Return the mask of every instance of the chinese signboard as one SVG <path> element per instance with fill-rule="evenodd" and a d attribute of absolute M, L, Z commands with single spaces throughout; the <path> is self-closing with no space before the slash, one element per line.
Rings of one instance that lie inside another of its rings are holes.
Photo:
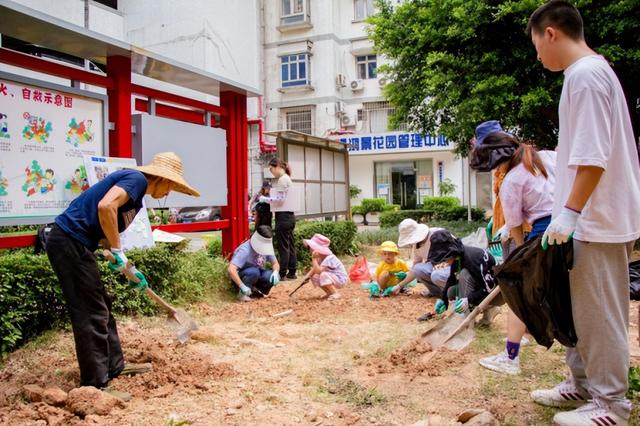
<path fill-rule="evenodd" d="M 385 154 L 389 153 L 410 152 L 440 151 L 454 149 L 446 137 L 442 136 L 436 136 L 424 135 L 417 133 L 393 132 L 391 133 L 360 135 L 354 135 L 339 139 L 343 143 L 349 144 L 349 155 Z"/>
<path fill-rule="evenodd" d="M 62 212 L 74 198 L 89 187 L 86 169 L 83 163 L 83 155 L 103 155 L 104 130 L 103 126 L 104 114 L 103 100 L 74 93 L 51 89 L 41 86 L 0 78 L 0 226 L 21 223 L 41 223 Z"/>

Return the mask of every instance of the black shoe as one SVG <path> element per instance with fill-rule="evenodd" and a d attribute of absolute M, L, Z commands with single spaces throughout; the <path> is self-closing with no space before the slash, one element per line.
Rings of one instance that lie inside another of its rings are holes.
<path fill-rule="evenodd" d="M 297 279 L 297 276 L 295 272 L 291 273 L 290 273 L 286 275 L 286 279 L 289 280 L 293 280 Z"/>

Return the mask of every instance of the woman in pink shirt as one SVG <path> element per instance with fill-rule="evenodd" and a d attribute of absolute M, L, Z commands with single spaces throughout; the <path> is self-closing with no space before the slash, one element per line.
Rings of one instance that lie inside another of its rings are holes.
<path fill-rule="evenodd" d="M 502 240 L 512 238 L 517 247 L 543 234 L 550 222 L 552 212 L 555 181 L 555 171 L 556 153 L 552 151 L 543 151 L 537 152 L 533 146 L 519 142 L 515 136 L 504 131 L 498 121 L 487 121 L 476 127 L 476 142 L 469 162 L 474 169 L 485 171 L 496 169 L 505 174 L 499 193 L 499 197 L 502 207 L 505 220 L 505 225 L 500 233 Z M 519 374 L 519 349 L 526 330 L 525 324 L 510 310 L 507 325 L 507 335 L 506 350 L 496 355 L 481 359 L 480 364 L 488 369 L 509 374 Z M 523 229 L 525 222 L 532 226 L 531 232 L 525 236 Z"/>

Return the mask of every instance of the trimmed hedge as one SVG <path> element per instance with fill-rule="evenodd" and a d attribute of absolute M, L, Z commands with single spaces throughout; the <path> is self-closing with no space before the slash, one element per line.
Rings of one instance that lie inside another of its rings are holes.
<path fill-rule="evenodd" d="M 351 221 L 340 221 L 336 222 L 330 221 L 307 221 L 297 223 L 294 232 L 295 247 L 297 252 L 297 259 L 303 268 L 311 263 L 311 257 L 309 249 L 304 246 L 303 239 L 310 239 L 314 234 L 319 233 L 329 238 L 332 241 L 330 247 L 333 253 L 337 255 L 353 254 L 357 252 L 356 240 L 357 226 Z"/>
<path fill-rule="evenodd" d="M 31 250 L 14 250 L 0 254 L 0 354 L 11 350 L 43 331 L 66 323 L 68 318 L 60 286 L 46 255 L 34 255 Z M 229 287 L 226 272 L 226 263 L 223 259 L 210 257 L 206 252 L 187 253 L 183 250 L 187 243 L 179 245 L 161 244 L 146 250 L 134 250 L 127 252 L 127 256 L 146 276 L 156 293 L 171 303 L 193 303 L 215 293 L 228 293 Z M 110 270 L 105 261 L 99 258 L 98 263 L 102 281 L 111 295 L 113 312 L 117 314 L 138 314 L 149 315 L 157 312 L 157 306 L 145 295 L 131 290 L 123 276 Z"/>
<path fill-rule="evenodd" d="M 429 211 L 435 211 L 444 210 L 448 208 L 461 206 L 460 200 L 456 197 L 444 196 L 442 197 L 429 197 L 423 200 L 422 209 Z"/>
<path fill-rule="evenodd" d="M 389 211 L 381 213 L 380 222 L 380 227 L 397 227 L 402 220 L 409 218 L 416 220 L 418 222 L 426 223 L 434 221 L 456 221 L 467 220 L 467 207 L 463 206 L 449 207 L 435 212 L 422 209 L 418 210 L 411 210 Z M 471 210 L 472 221 L 476 221 L 483 220 L 485 213 L 483 209 L 473 208 Z"/>

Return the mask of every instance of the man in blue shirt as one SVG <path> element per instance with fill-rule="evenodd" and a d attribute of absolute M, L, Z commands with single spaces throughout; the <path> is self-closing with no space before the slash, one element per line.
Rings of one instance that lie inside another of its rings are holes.
<path fill-rule="evenodd" d="M 280 281 L 280 276 L 279 274 L 280 266 L 274 255 L 274 251 L 272 243 L 272 231 L 270 226 L 264 225 L 259 225 L 250 239 L 238 246 L 234 252 L 228 268 L 228 272 L 230 277 L 233 282 L 239 289 L 238 300 L 245 302 L 251 301 L 250 296 L 259 297 L 263 297 L 268 294 L 273 286 L 277 285 Z M 273 270 L 265 269 L 265 262 L 270 262 Z"/>
<path fill-rule="evenodd" d="M 131 397 L 127 394 L 108 388 L 109 381 L 121 374 L 134 374 L 150 370 L 150 365 L 125 365 L 115 322 L 111 312 L 111 302 L 100 279 L 99 271 L 94 252 L 100 243 L 111 250 L 116 262 L 108 264 L 111 269 L 122 272 L 126 267 L 128 262 L 120 241 L 120 233 L 128 227 L 142 206 L 143 197 L 147 194 L 155 198 L 165 197 L 172 190 L 195 196 L 200 194 L 183 179 L 182 161 L 172 152 L 158 153 L 149 165 L 114 172 L 77 197 L 62 214 L 57 217 L 47 240 L 46 249 L 51 264 L 60 282 L 70 315 L 80 370 L 80 385 L 97 387 L 125 400 Z M 128 282 L 133 287 L 142 292 L 148 285 L 147 280 L 140 272 L 136 272 L 139 283 Z"/>

